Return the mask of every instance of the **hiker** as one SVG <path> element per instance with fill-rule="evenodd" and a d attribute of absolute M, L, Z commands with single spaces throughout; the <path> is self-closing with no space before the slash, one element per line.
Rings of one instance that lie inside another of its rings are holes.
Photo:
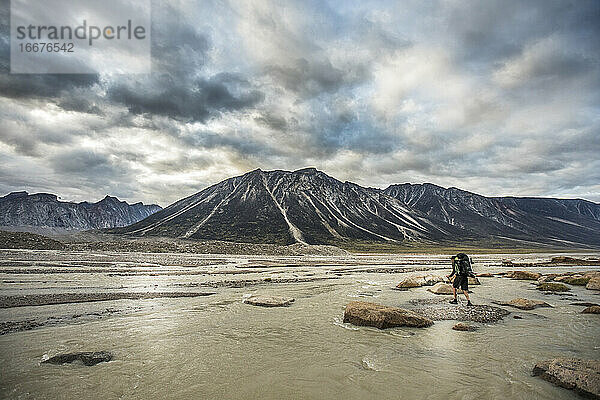
<path fill-rule="evenodd" d="M 460 253 L 451 257 L 452 263 L 452 273 L 446 277 L 450 280 L 452 276 L 456 275 L 453 282 L 453 291 L 454 299 L 449 303 L 454 304 L 458 304 L 457 297 L 457 289 L 461 288 L 467 299 L 467 306 L 473 306 L 469 299 L 468 288 L 468 277 L 475 277 L 472 271 L 470 258 L 464 253 Z"/>

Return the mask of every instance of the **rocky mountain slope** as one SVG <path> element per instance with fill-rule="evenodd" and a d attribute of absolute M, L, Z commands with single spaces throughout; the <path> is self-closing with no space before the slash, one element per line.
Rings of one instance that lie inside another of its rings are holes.
<path fill-rule="evenodd" d="M 553 244 L 600 244 L 600 204 L 580 199 L 560 199 L 524 197 L 487 197 L 455 188 L 445 188 L 427 183 L 425 184 L 406 184 L 389 186 L 383 192 L 436 220 L 467 230 L 477 237 L 496 237 Z"/>
<path fill-rule="evenodd" d="M 244 175 L 228 179 L 189 197 L 179 201 L 146 219 L 126 228 L 112 230 L 112 232 L 143 236 L 162 236 L 195 239 L 212 239 L 242 242 L 290 244 L 295 242 L 313 244 L 335 244 L 348 239 L 397 243 L 407 240 L 426 242 L 436 242 L 454 234 L 462 233 L 462 229 L 443 222 L 439 223 L 394 198 L 379 191 L 362 187 L 352 183 L 339 181 L 313 168 L 291 172 L 255 170 Z"/>
<path fill-rule="evenodd" d="M 108 231 L 135 236 L 158 236 L 189 239 L 209 239 L 239 242 L 284 244 L 299 243 L 337 245 L 354 241 L 397 244 L 406 243 L 514 243 L 519 245 L 570 246 L 600 246 L 600 205 L 589 201 L 534 198 L 490 198 L 453 188 L 447 189 L 430 184 L 418 185 L 393 185 L 384 190 L 362 187 L 350 182 L 342 182 L 312 168 L 292 172 L 255 170 L 241 176 L 230 178 L 179 201 L 141 221 L 130 226 Z"/>
<path fill-rule="evenodd" d="M 32 194 L 25 192 L 14 192 L 0 198 L 0 226 L 19 228 L 25 230 L 35 230 L 39 228 L 45 228 L 61 230 L 83 230 L 118 227 L 126 226 L 141 220 L 162 209 L 159 205 L 145 205 L 141 203 L 129 204 L 114 197 L 107 196 L 103 199 L 95 203 L 84 202 L 76 203 L 59 201 L 56 195 L 44 193 Z"/>

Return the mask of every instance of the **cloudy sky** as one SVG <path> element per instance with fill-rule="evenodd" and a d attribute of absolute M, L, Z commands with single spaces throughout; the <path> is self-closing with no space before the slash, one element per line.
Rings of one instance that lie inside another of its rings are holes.
<path fill-rule="evenodd" d="M 337 178 L 375 187 L 407 182 L 454 186 L 486 195 L 520 195 L 580 197 L 600 203 L 600 2 L 596 0 L 368 1 L 174 1 L 154 1 L 152 11 L 152 75 L 9 75 L 9 1 L 2 0 L 0 42 L 0 194 L 18 190 L 53 192 L 68 200 L 98 200 L 108 193 L 129 201 L 155 202 L 163 206 L 221 180 L 256 168 L 289 170 L 313 166 Z"/>

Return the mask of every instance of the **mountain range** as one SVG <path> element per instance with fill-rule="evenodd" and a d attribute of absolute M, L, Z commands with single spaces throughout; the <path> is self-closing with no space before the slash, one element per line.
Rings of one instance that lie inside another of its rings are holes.
<path fill-rule="evenodd" d="M 341 245 L 356 242 L 380 242 L 394 244 L 420 243 L 435 244 L 496 242 L 511 243 L 522 246 L 533 245 L 564 247 L 600 247 L 600 204 L 578 199 L 525 198 L 513 197 L 487 197 L 455 188 L 445 188 L 431 184 L 412 184 L 392 185 L 385 189 L 368 188 L 349 182 L 342 182 L 314 168 L 307 168 L 291 172 L 279 170 L 270 171 L 254 170 L 243 175 L 227 179 L 179 201 L 130 226 L 108 230 L 108 232 L 137 236 L 163 236 L 189 239 L 218 240 L 241 242 L 289 244 L 296 243 Z"/>
<path fill-rule="evenodd" d="M 4 228 L 16 228 L 23 230 L 38 232 L 54 232 L 73 231 L 120 227 L 135 223 L 162 209 L 159 205 L 145 205 L 141 203 L 129 204 L 114 197 L 108 196 L 96 203 L 84 202 L 77 203 L 60 201 L 56 195 L 45 193 L 29 194 L 24 191 L 14 192 L 0 198 L 0 225 Z"/>

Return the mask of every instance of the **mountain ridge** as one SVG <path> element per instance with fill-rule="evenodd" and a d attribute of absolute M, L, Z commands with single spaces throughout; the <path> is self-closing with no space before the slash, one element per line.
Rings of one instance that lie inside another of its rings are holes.
<path fill-rule="evenodd" d="M 590 230 L 597 235 L 600 231 L 600 204 L 581 199 L 565 199 L 509 196 L 503 197 L 488 197 L 455 188 L 445 188 L 431 184 L 402 184 L 391 185 L 383 191 L 432 217 L 452 225 L 456 225 L 473 230 L 477 236 L 509 234 L 508 237 L 545 237 L 552 240 L 562 241 L 579 240 L 583 231 Z"/>
<path fill-rule="evenodd" d="M 32 228 L 27 230 L 52 229 L 70 231 L 110 228 L 130 225 L 162 209 L 159 205 L 145 205 L 141 202 L 130 204 L 115 197 L 107 195 L 102 199 L 96 202 L 83 201 L 78 203 L 59 200 L 57 195 L 49 193 L 38 193 L 30 194 L 24 190 L 10 193 L 0 198 L 0 226 L 18 228 Z"/>
<path fill-rule="evenodd" d="M 210 239 L 254 243 L 262 242 L 284 244 L 298 243 L 317 244 L 338 244 L 350 241 L 385 242 L 394 244 L 458 242 L 484 240 L 515 240 L 539 242 L 545 244 L 585 245 L 600 246 L 600 205 L 586 200 L 502 197 L 487 197 L 455 188 L 445 188 L 432 184 L 413 184 L 391 185 L 387 189 L 367 188 L 348 181 L 342 182 L 313 167 L 293 171 L 256 169 L 240 176 L 229 178 L 174 203 L 163 210 L 130 226 L 112 230 L 112 232 L 136 236 L 160 236 L 204 240 Z"/>

